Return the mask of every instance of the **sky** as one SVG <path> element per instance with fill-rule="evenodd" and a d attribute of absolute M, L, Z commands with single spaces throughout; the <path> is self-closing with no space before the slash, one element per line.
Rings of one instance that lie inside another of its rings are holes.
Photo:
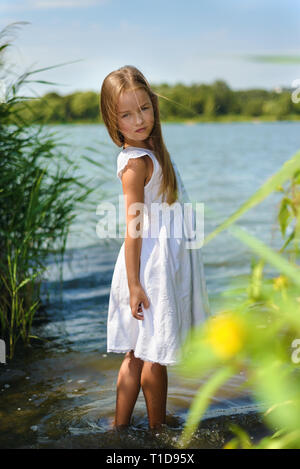
<path fill-rule="evenodd" d="M 93 90 L 99 93 L 103 79 L 108 73 L 124 65 L 133 65 L 140 69 L 151 84 L 168 83 L 172 85 L 179 82 L 189 85 L 193 83 L 211 84 L 216 80 L 223 80 L 234 90 L 256 88 L 273 89 L 277 87 L 292 87 L 293 80 L 300 80 L 300 0 L 124 0 L 0 0 L 0 29 L 14 22 L 28 22 L 16 28 L 13 34 L 13 47 L 7 49 L 7 60 L 16 65 L 16 71 L 33 70 L 60 65 L 52 69 L 34 75 L 35 79 L 53 82 L 57 84 L 28 84 L 28 96 L 31 92 L 42 94 L 51 91 L 64 95 L 77 91 Z"/>

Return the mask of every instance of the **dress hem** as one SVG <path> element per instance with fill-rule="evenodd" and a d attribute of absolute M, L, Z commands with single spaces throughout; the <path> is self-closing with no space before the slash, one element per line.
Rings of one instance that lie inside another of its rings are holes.
<path fill-rule="evenodd" d="M 126 353 L 132 350 L 133 350 L 134 354 L 136 358 L 139 358 L 144 361 L 148 361 L 152 363 L 157 363 L 164 366 L 173 366 L 177 364 L 177 362 L 176 361 L 168 362 L 164 362 L 156 360 L 152 360 L 148 358 L 143 355 L 139 354 L 140 355 L 136 355 L 135 350 L 132 348 L 128 348 L 130 349 L 124 349 L 120 350 L 114 349 L 107 349 L 107 353 Z"/>

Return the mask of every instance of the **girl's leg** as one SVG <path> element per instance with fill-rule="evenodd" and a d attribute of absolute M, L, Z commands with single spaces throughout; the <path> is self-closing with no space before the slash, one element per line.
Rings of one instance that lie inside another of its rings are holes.
<path fill-rule="evenodd" d="M 129 425 L 132 413 L 140 390 L 140 381 L 143 364 L 143 360 L 135 357 L 132 349 L 130 352 L 127 352 L 120 368 L 117 383 L 116 410 L 115 415 L 114 426 L 125 426 Z"/>
<path fill-rule="evenodd" d="M 156 363 L 148 362 L 144 361 L 141 377 L 141 384 L 146 403 L 149 423 L 149 427 L 152 428 L 158 427 L 165 423 L 166 417 L 167 390 L 168 384 L 167 367 Z"/>

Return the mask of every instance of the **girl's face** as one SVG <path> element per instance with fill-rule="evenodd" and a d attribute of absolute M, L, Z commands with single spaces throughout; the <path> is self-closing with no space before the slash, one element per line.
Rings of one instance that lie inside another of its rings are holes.
<path fill-rule="evenodd" d="M 142 144 L 149 136 L 152 130 L 154 123 L 154 113 L 151 100 L 147 92 L 143 88 L 125 91 L 120 95 L 117 107 L 117 115 L 118 129 L 123 135 L 125 140 L 124 145 L 143 147 L 146 143 Z"/>

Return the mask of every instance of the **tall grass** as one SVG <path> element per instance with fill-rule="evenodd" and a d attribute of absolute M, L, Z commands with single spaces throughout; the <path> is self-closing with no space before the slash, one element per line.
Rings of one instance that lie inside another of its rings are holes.
<path fill-rule="evenodd" d="M 36 312 L 41 305 L 40 296 L 40 284 L 46 268 L 46 258 L 49 253 L 55 253 L 63 260 L 68 233 L 75 214 L 75 207 L 84 202 L 92 190 L 87 181 L 77 180 L 72 175 L 77 167 L 68 157 L 68 146 L 60 142 L 56 134 L 37 122 L 32 125 L 34 115 L 27 121 L 18 113 L 23 106 L 31 113 L 27 97 L 21 95 L 21 89 L 24 84 L 42 82 L 31 78 L 37 71 L 30 71 L 16 77 L 8 71 L 6 54 L 12 44 L 9 36 L 21 23 L 13 23 L 0 32 L 0 78 L 1 88 L 0 119 L 0 292 L 0 336 L 8 345 L 8 357 L 13 357 L 17 342 L 21 339 L 25 345 L 30 343 L 32 322 Z"/>
<path fill-rule="evenodd" d="M 205 244 L 226 229 L 248 247 L 256 258 L 252 260 L 251 271 L 243 286 L 234 287 L 223 293 L 223 306 L 213 317 L 195 331 L 193 335 L 182 347 L 182 359 L 177 369 L 180 374 L 202 377 L 209 376 L 204 384 L 198 391 L 191 406 L 178 446 L 183 448 L 188 446 L 213 396 L 228 379 L 241 371 L 246 371 L 246 380 L 241 386 L 252 390 L 254 399 L 266 406 L 263 418 L 274 434 L 253 444 L 245 431 L 236 426 L 229 427 L 235 436 L 224 448 L 300 448 L 300 376 L 299 372 L 300 332 L 300 280 L 299 257 L 300 225 L 300 150 L 232 215 L 206 238 Z M 275 190 L 283 194 L 278 213 L 278 223 L 283 239 L 282 247 L 276 252 L 265 244 L 234 224 L 246 211 L 260 203 Z M 280 274 L 276 277 L 265 278 L 263 270 L 267 262 Z"/>

